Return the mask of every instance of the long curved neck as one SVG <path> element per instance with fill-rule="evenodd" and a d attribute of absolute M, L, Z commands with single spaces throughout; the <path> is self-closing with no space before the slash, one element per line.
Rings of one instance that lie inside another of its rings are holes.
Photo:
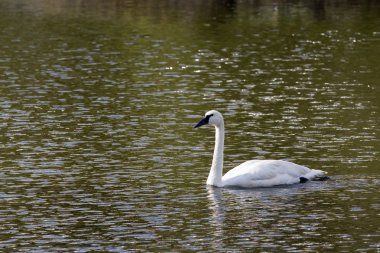
<path fill-rule="evenodd" d="M 212 164 L 209 175 L 207 180 L 207 184 L 219 187 L 223 186 L 222 185 L 222 180 L 223 164 L 223 160 L 224 138 L 224 123 L 222 122 L 219 126 L 215 126 L 215 145 L 213 157 Z"/>

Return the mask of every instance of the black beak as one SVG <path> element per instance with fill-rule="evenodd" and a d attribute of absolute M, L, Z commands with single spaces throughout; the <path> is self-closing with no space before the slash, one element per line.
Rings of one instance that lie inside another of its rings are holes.
<path fill-rule="evenodd" d="M 195 128 L 196 128 L 200 127 L 209 123 L 209 117 L 211 116 L 207 116 L 205 117 L 197 123 L 194 127 Z"/>

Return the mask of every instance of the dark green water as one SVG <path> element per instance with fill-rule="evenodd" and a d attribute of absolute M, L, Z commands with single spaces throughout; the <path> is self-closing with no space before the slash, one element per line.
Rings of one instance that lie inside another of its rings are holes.
<path fill-rule="evenodd" d="M 0 252 L 140 252 L 163 251 L 228 252 L 380 252 L 379 156 L 380 84 L 380 3 L 376 1 L 154 1 L 0 0 Z M 224 115 L 226 124 L 225 171 L 249 159 L 283 159 L 326 171 L 334 180 L 263 189 L 239 190 L 207 188 L 205 183 L 209 170 L 214 142 L 213 128 L 193 129 L 193 125 L 210 109 L 219 109 Z"/>

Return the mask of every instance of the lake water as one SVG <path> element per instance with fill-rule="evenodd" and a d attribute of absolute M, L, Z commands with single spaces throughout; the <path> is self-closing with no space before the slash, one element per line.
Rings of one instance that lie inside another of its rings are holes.
<path fill-rule="evenodd" d="M 158 1 L 0 0 L 0 252 L 239 252 L 380 252 L 380 178 L 379 173 L 380 73 L 380 3 L 376 1 L 217 1 L 208 0 Z M 206 187 L 214 143 L 214 131 L 211 127 L 192 129 L 209 109 L 218 109 L 224 114 L 226 126 L 225 171 L 248 159 L 283 159 L 328 172 L 332 180 L 271 188 L 240 190 Z"/>

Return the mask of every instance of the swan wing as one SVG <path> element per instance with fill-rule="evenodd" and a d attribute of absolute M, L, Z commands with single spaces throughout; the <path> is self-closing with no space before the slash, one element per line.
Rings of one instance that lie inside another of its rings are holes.
<path fill-rule="evenodd" d="M 313 170 L 306 167 L 282 160 L 251 160 L 241 164 L 229 171 L 223 176 L 222 180 L 223 186 L 248 187 L 268 187 L 278 185 L 300 183 L 300 177 L 311 179 L 317 176 L 321 176 L 325 173 L 320 170 Z"/>

